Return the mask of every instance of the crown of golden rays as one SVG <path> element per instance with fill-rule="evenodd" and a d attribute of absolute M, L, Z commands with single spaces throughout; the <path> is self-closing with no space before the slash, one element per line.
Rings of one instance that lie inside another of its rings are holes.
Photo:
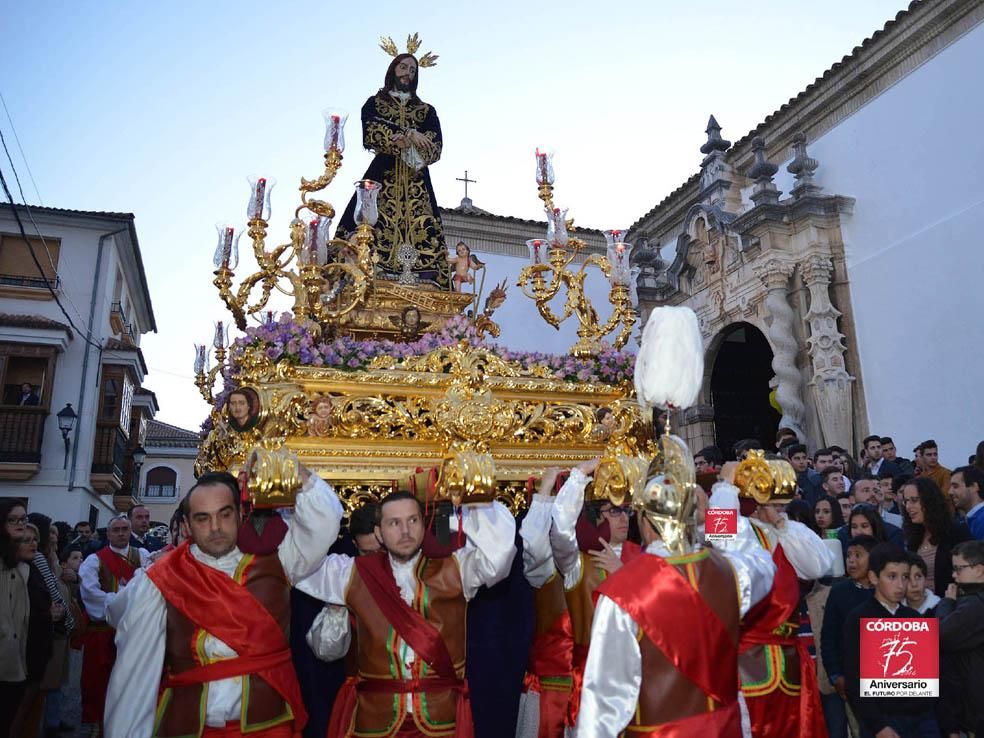
<path fill-rule="evenodd" d="M 399 50 L 392 38 L 388 36 L 380 37 L 380 47 L 388 54 L 394 58 L 399 55 Z M 421 40 L 417 32 L 407 37 L 406 48 L 406 53 L 415 55 L 421 44 Z M 439 57 L 431 52 L 427 52 L 417 60 L 418 66 L 422 68 L 431 67 L 435 66 Z"/>

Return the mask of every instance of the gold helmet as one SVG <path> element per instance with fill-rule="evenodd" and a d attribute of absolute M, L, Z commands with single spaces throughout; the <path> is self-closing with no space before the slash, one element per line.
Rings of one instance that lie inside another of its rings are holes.
<path fill-rule="evenodd" d="M 745 459 L 738 466 L 735 473 L 734 484 L 739 490 L 739 496 L 752 499 L 759 504 L 786 503 L 794 500 L 797 487 L 796 472 L 786 459 L 773 458 L 767 459 L 763 450 L 750 450 Z"/>
<path fill-rule="evenodd" d="M 663 434 L 657 441 L 658 451 L 648 469 L 648 481 L 633 497 L 633 504 L 649 521 L 660 535 L 664 543 L 673 554 L 680 555 L 689 553 L 696 540 L 696 472 L 692 456 L 685 442 L 675 435 Z"/>

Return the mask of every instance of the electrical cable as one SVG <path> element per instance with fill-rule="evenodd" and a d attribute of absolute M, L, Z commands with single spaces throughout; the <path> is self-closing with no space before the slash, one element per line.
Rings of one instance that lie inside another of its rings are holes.
<path fill-rule="evenodd" d="M 82 339 L 90 346 L 102 352 L 102 347 L 91 339 L 91 332 L 80 330 L 65 308 L 47 276 L 45 275 L 43 267 L 26 232 L 15 202 L 13 198 L 6 179 L 0 168 L 0 182 L 11 206 L 13 214 L 19 229 L 21 237 L 28 249 L 31 257 L 37 268 L 46 287 L 69 324 Z"/>
<path fill-rule="evenodd" d="M 1 128 L 0 128 L 0 141 L 12 170 L 23 202 L 24 207 L 44 248 L 52 273 L 57 274 L 57 268 L 47 243 L 34 217 L 23 191 L 17 171 Z M 65 293 L 65 297 L 80 321 L 85 324 L 85 318 L 69 294 Z M 22 157 L 29 173 L 31 169 L 21 150 Z M 11 126 L 16 140 L 17 135 L 11 120 Z"/>

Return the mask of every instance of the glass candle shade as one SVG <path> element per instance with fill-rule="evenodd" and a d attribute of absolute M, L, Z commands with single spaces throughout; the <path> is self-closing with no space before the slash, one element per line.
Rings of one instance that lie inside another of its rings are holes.
<path fill-rule="evenodd" d="M 355 183 L 357 199 L 355 213 L 356 224 L 367 224 L 374 227 L 378 219 L 377 197 L 381 188 L 381 183 L 371 180 L 361 180 Z"/>
<path fill-rule="evenodd" d="M 326 152 L 333 149 L 341 153 L 343 152 L 345 147 L 344 134 L 344 128 L 348 117 L 348 113 L 333 109 L 327 109 L 322 112 L 326 128 L 324 140 L 324 148 Z"/>
<path fill-rule="evenodd" d="M 545 208 L 548 223 L 547 236 L 547 240 L 551 247 L 567 248 L 569 238 L 566 223 L 566 217 L 567 209 L 554 208 L 554 209 Z"/>
<path fill-rule="evenodd" d="M 218 221 L 215 225 L 218 237 L 213 259 L 213 263 L 216 268 L 227 268 L 234 271 L 238 265 L 238 243 L 242 233 L 241 229 L 234 225 Z"/>
<path fill-rule="evenodd" d="M 554 173 L 552 161 L 554 152 L 544 151 L 537 149 L 535 153 L 536 157 L 536 181 L 538 185 L 553 185 L 554 181 Z"/>
<path fill-rule="evenodd" d="M 271 211 L 270 196 L 272 190 L 276 183 L 276 179 L 261 177 L 250 177 L 248 180 L 250 187 L 250 197 L 247 208 L 247 218 L 251 220 L 269 220 Z"/>
<path fill-rule="evenodd" d="M 530 239 L 525 242 L 529 250 L 530 259 L 530 263 L 534 265 L 546 263 L 546 254 L 548 242 L 540 239 Z"/>

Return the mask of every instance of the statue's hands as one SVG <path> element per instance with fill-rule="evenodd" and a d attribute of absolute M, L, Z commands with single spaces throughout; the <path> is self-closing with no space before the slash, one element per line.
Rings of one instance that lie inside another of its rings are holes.
<path fill-rule="evenodd" d="M 407 149 L 409 145 L 409 141 L 405 135 L 401 133 L 397 133 L 392 135 L 390 140 L 398 149 L 403 150 Z"/>

